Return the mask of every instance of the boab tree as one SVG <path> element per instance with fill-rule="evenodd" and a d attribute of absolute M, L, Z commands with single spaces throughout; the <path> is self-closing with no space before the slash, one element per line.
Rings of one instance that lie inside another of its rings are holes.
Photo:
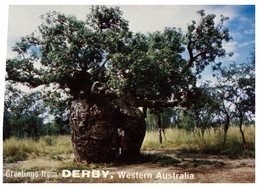
<path fill-rule="evenodd" d="M 42 16 L 43 22 L 39 27 L 39 32 L 22 38 L 13 49 L 18 53 L 17 58 L 8 59 L 6 67 L 7 73 L 6 79 L 13 82 L 19 82 L 31 87 L 37 87 L 41 85 L 51 86 L 52 92 L 46 92 L 46 98 L 50 98 L 55 93 L 54 101 L 62 100 L 67 96 L 71 102 L 70 120 L 74 153 L 78 161 L 110 161 L 115 159 L 117 146 L 117 129 L 121 127 L 125 132 L 125 136 L 122 153 L 129 157 L 138 154 L 145 134 L 145 127 L 144 116 L 138 107 L 143 107 L 144 113 L 148 107 L 156 109 L 180 105 L 190 89 L 196 85 L 196 78 L 210 62 L 215 62 L 214 69 L 221 64 L 214 61 L 218 58 L 226 55 L 225 51 L 222 46 L 223 41 L 228 41 L 232 38 L 228 35 L 228 29 L 223 28 L 223 22 L 228 19 L 222 16 L 218 24 L 214 23 L 215 15 L 206 15 L 203 10 L 198 12 L 201 17 L 199 24 L 193 21 L 186 34 L 175 28 L 167 28 L 162 32 L 155 32 L 144 35 L 140 33 L 135 34 L 129 30 L 128 22 L 122 17 L 122 13 L 119 8 L 110 8 L 103 6 L 91 7 L 91 12 L 87 17 L 87 22 L 80 21 L 73 17 L 54 12 L 48 13 Z M 185 60 L 182 55 L 186 46 L 189 56 L 189 60 Z"/>

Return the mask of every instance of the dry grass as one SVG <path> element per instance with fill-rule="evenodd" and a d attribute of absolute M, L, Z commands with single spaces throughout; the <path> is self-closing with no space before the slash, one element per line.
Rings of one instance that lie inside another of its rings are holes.
<path fill-rule="evenodd" d="M 39 164 L 43 163 L 49 167 L 47 160 L 60 161 L 66 161 L 68 158 L 70 162 L 74 160 L 69 156 L 73 156 L 73 150 L 71 142 L 71 137 L 68 135 L 64 136 L 52 136 L 42 137 L 37 140 L 31 139 L 32 138 L 22 139 L 12 138 L 8 139 L 3 142 L 3 156 L 5 162 L 12 162 L 29 159 L 39 159 L 30 162 L 34 162 L 31 167 L 42 166 Z M 222 150 L 223 136 L 223 131 L 214 131 L 213 129 L 205 132 L 203 138 L 196 129 L 195 133 L 186 131 L 182 129 L 165 129 L 165 137 L 163 134 L 163 143 L 159 144 L 158 136 L 158 132 L 147 132 L 141 149 L 142 151 L 147 150 L 173 150 L 182 149 L 180 150 L 205 151 Z M 227 146 L 229 146 L 229 152 L 233 153 L 233 150 L 240 150 L 241 145 L 242 141 L 241 134 L 238 128 L 231 127 L 228 132 L 227 142 Z M 245 135 L 246 141 L 251 143 L 254 148 L 255 140 L 255 130 L 253 126 L 251 128 L 243 127 Z M 247 150 L 255 150 L 252 147 Z M 44 162 L 38 160 L 46 160 Z"/>
<path fill-rule="evenodd" d="M 4 141 L 3 144 L 3 153 L 4 157 L 9 156 L 13 156 L 17 154 L 18 153 L 30 153 L 39 154 L 43 149 L 43 143 L 41 142 L 36 142 L 32 139 L 28 138 L 28 139 L 18 139 L 14 137 L 13 137 L 9 139 Z"/>
<path fill-rule="evenodd" d="M 191 132 L 180 129 L 171 128 L 165 130 L 165 134 L 166 135 L 162 134 L 163 139 L 163 143 L 159 144 L 158 132 L 153 131 L 147 132 L 141 149 L 144 150 L 156 150 L 161 149 L 168 150 L 177 149 L 198 150 L 202 150 L 208 148 L 212 148 L 223 144 L 223 138 L 224 134 L 223 131 L 216 130 L 212 129 L 205 131 L 203 137 L 201 133 L 198 129 L 194 131 L 196 132 Z M 242 144 L 242 139 L 241 134 L 239 128 L 232 127 L 228 130 L 227 143 L 228 146 L 236 144 Z M 243 128 L 245 136 L 246 141 L 255 144 L 255 129 L 252 125 L 249 129 L 249 127 L 244 126 Z"/>
<path fill-rule="evenodd" d="M 47 159 L 37 158 L 36 159 L 32 159 L 24 162 L 22 165 L 22 169 L 29 170 L 40 170 L 44 169 L 55 170 L 61 166 L 61 162 L 59 161 L 55 161 Z"/>
<path fill-rule="evenodd" d="M 3 144 L 3 156 L 5 161 L 8 162 L 14 162 L 20 160 L 24 160 L 28 158 L 32 158 L 42 156 L 50 156 L 55 157 L 55 155 L 64 154 L 70 154 L 74 151 L 71 144 L 71 140 L 70 136 L 48 136 L 46 137 L 41 137 L 37 140 L 31 139 L 33 138 L 19 139 L 13 137 L 4 141 Z"/>
<path fill-rule="evenodd" d="M 106 180 L 100 179 L 89 179 L 61 178 L 61 169 L 71 169 L 100 169 L 110 167 L 111 164 L 91 164 L 85 163 L 81 164 L 76 162 L 74 156 L 71 141 L 71 136 L 67 135 L 68 136 L 56 136 L 42 137 L 37 140 L 31 139 L 18 139 L 14 138 L 6 139 L 3 143 L 4 169 L 26 170 L 35 171 L 45 170 L 49 172 L 55 171 L 59 174 L 58 178 L 41 178 L 37 179 L 21 178 L 4 178 L 3 182 L 52 182 L 62 182 L 60 183 L 69 182 L 78 183 L 97 181 L 103 182 L 107 181 L 116 182 L 126 182 L 129 180 L 123 179 Z M 186 161 L 187 165 L 183 164 L 180 164 L 180 161 L 166 156 L 159 158 L 155 155 L 147 155 L 146 157 L 150 157 L 152 161 L 160 162 L 160 165 L 153 169 L 167 172 L 167 168 L 161 167 L 165 165 L 179 165 L 178 169 L 184 171 L 194 170 L 197 174 L 197 178 L 195 182 L 247 182 L 254 182 L 254 166 L 248 164 L 246 168 L 244 167 L 238 168 L 238 164 L 245 164 L 244 162 L 234 161 L 234 167 L 227 165 L 224 165 L 220 162 L 214 162 L 207 160 L 197 160 L 198 154 L 196 153 L 196 159 L 192 160 Z M 203 138 L 199 136 L 198 131 L 194 134 L 194 133 L 179 129 L 168 129 L 165 131 L 167 140 L 166 142 L 164 135 L 163 137 L 163 144 L 158 144 L 158 132 L 147 132 L 142 146 L 142 150 L 169 150 L 184 149 L 196 151 L 215 149 L 223 142 L 223 132 L 211 130 L 206 132 L 205 133 Z M 231 145 L 228 151 L 221 147 L 220 147 L 218 151 L 224 151 L 226 155 L 237 155 L 237 151 L 244 151 L 249 152 L 245 155 L 249 156 L 253 151 L 246 150 L 235 147 L 241 145 L 241 135 L 238 128 L 235 130 L 232 126 L 228 133 L 228 137 L 227 144 Z M 247 142 L 255 143 L 255 130 L 252 126 L 251 129 L 244 127 L 246 139 Z M 147 171 L 151 170 L 151 163 L 142 164 L 131 165 L 126 168 L 129 170 L 143 169 Z M 210 168 L 209 173 L 200 174 L 200 169 L 206 170 Z M 222 174 L 224 166 L 226 166 L 225 175 Z M 18 161 L 23 161 L 11 164 L 7 162 L 15 162 Z M 113 167 L 119 170 L 122 168 Z M 221 164 L 221 168 L 217 166 Z M 212 169 L 215 172 L 212 174 Z"/>

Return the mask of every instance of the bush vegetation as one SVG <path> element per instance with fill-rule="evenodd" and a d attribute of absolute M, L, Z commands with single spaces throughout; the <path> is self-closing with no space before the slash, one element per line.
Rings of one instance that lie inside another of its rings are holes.
<path fill-rule="evenodd" d="M 205 132 L 203 138 L 196 129 L 195 132 L 187 131 L 182 129 L 170 128 L 165 130 L 165 136 L 163 136 L 163 143 L 159 145 L 158 137 L 158 133 L 154 131 L 147 131 L 141 150 L 143 151 L 152 150 L 180 150 L 190 152 L 196 152 L 214 154 L 219 154 L 228 155 L 234 158 L 238 157 L 242 155 L 254 157 L 255 153 L 255 129 L 253 126 L 249 127 L 244 126 L 245 137 L 248 141 L 246 145 L 243 145 L 241 135 L 238 128 L 232 127 L 229 129 L 226 147 L 223 147 L 223 131 L 211 129 Z M 12 162 L 24 160 L 41 156 L 49 156 L 49 159 L 54 160 L 62 161 L 64 157 L 61 155 L 68 154 L 72 154 L 73 152 L 70 135 L 63 135 L 59 136 L 49 136 L 41 137 L 37 140 L 31 138 L 21 139 L 14 137 L 4 140 L 3 145 L 3 152 L 4 162 Z"/>
<path fill-rule="evenodd" d="M 200 129 L 196 129 L 193 131 L 189 131 L 182 129 L 171 128 L 165 130 L 165 135 L 163 135 L 163 143 L 161 144 L 159 143 L 158 132 L 156 131 L 147 131 L 141 150 L 143 151 L 148 150 L 181 150 L 189 152 L 195 152 L 215 154 L 219 154 L 228 155 L 235 158 L 244 155 L 254 157 L 255 145 L 255 129 L 252 125 L 251 127 L 243 126 L 247 143 L 243 145 L 243 140 L 238 127 L 230 127 L 228 131 L 228 135 L 227 140 L 225 147 L 223 145 L 223 141 L 224 131 L 220 129 L 209 129 L 205 132 L 203 136 L 200 132 Z"/>

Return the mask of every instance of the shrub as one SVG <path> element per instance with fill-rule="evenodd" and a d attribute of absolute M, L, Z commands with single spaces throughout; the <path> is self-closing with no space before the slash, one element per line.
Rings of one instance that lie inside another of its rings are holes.
<path fill-rule="evenodd" d="M 54 139 L 53 138 L 49 136 L 45 136 L 44 138 L 47 145 L 49 146 L 53 146 L 54 144 Z"/>

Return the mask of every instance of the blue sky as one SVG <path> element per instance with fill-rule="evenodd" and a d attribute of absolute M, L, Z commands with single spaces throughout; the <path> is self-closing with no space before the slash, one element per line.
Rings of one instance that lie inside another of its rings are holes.
<path fill-rule="evenodd" d="M 230 30 L 230 33 L 234 40 L 230 42 L 230 45 L 234 51 L 234 55 L 232 59 L 230 60 L 234 60 L 239 63 L 243 63 L 249 55 L 251 51 L 254 51 L 255 43 L 255 7 L 253 6 L 234 6 L 234 9 L 236 9 L 238 16 L 232 20 L 228 22 L 227 26 Z"/>
<path fill-rule="evenodd" d="M 233 40 L 224 45 L 227 52 L 234 52 L 233 57 L 228 57 L 219 60 L 223 62 L 223 66 L 233 62 L 242 63 L 249 61 L 246 59 L 250 56 L 250 52 L 254 51 L 255 41 L 255 6 L 243 5 L 185 5 L 181 6 L 177 5 L 130 5 L 132 6 L 123 5 L 119 6 L 123 12 L 123 17 L 129 21 L 130 30 L 144 33 L 157 31 L 157 30 L 161 31 L 166 27 L 173 27 L 182 28 L 183 32 L 185 33 L 188 24 L 193 20 L 198 20 L 198 16 L 195 12 L 204 8 L 207 14 L 216 14 L 218 19 L 221 14 L 230 18 L 225 26 L 229 28 Z M 34 6 L 28 6 L 25 5 L 21 6 L 10 6 L 9 10 L 8 29 L 7 58 L 14 57 L 15 54 L 11 51 L 11 47 L 23 36 L 27 35 L 38 29 L 37 26 L 41 24 L 40 15 L 53 10 L 70 15 L 74 15 L 79 19 L 84 20 L 86 19 L 86 15 L 89 11 L 90 6 L 54 6 L 56 5 L 48 6 L 49 5 L 42 6 L 38 5 Z M 210 75 L 212 75 L 210 68 L 207 68 L 203 74 L 203 79 L 212 79 Z"/>
<path fill-rule="evenodd" d="M 227 57 L 221 60 L 222 61 L 224 66 L 228 66 L 231 63 L 235 62 L 239 64 L 244 63 L 248 63 L 248 58 L 250 57 L 250 53 L 255 51 L 255 6 L 249 5 L 237 5 L 233 6 L 210 6 L 208 7 L 217 8 L 225 8 L 230 7 L 235 13 L 233 17 L 232 16 L 228 22 L 227 21 L 226 27 L 229 28 L 230 34 L 232 36 L 233 40 L 225 44 L 226 51 L 228 52 L 232 52 L 235 54 L 231 57 Z M 205 79 L 212 79 L 211 74 L 212 76 L 212 72 L 209 66 L 201 76 Z"/>

